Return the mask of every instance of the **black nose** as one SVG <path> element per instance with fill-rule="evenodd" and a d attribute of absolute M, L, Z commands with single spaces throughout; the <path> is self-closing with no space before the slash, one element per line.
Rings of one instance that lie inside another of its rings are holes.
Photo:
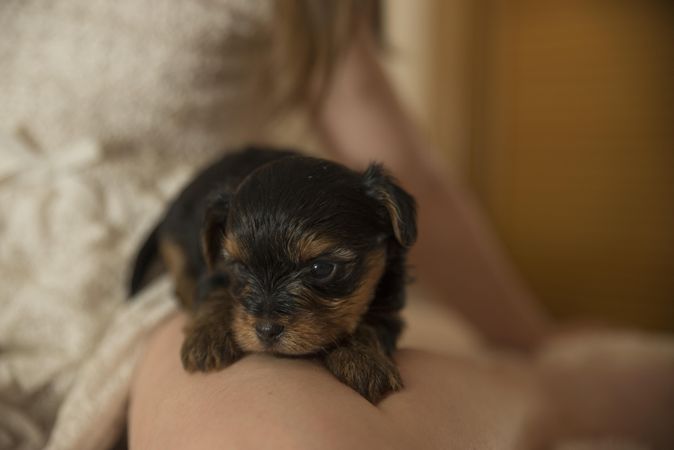
<path fill-rule="evenodd" d="M 257 336 L 262 342 L 267 343 L 271 343 L 277 340 L 284 331 L 284 327 L 281 325 L 266 321 L 256 323 L 255 327 Z"/>

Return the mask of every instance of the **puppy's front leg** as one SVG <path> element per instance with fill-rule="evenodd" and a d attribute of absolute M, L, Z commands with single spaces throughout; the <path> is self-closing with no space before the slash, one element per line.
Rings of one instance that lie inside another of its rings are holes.
<path fill-rule="evenodd" d="M 324 362 L 329 371 L 335 375 L 338 379 L 358 392 L 371 403 L 376 404 L 389 393 L 400 390 L 403 386 L 399 372 L 395 364 L 386 353 L 375 328 L 371 325 L 361 324 L 353 335 L 347 338 L 341 345 L 330 350 L 324 357 Z"/>
<path fill-rule="evenodd" d="M 183 366 L 189 372 L 201 371 L 205 372 L 220 370 L 242 358 L 243 353 L 236 343 L 231 330 L 231 302 L 221 298 L 211 298 L 198 307 L 191 322 L 186 326 L 185 331 L 186 336 L 181 349 L 181 358 Z"/>

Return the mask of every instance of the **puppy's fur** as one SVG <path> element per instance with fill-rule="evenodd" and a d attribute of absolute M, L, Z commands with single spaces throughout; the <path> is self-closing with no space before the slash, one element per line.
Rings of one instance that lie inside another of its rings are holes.
<path fill-rule="evenodd" d="M 389 392 L 401 389 L 402 382 L 391 357 L 403 325 L 399 313 L 404 304 L 406 252 L 416 238 L 415 201 L 377 165 L 372 165 L 363 173 L 357 173 L 337 164 L 284 151 L 251 148 L 226 156 L 200 174 L 178 197 L 139 255 L 132 283 L 132 293 L 139 289 L 153 253 L 157 248 L 174 280 L 179 299 L 192 316 L 181 352 L 183 366 L 190 371 L 220 370 L 247 352 L 268 352 L 281 355 L 306 355 L 321 358 L 327 369 L 374 404 Z"/>

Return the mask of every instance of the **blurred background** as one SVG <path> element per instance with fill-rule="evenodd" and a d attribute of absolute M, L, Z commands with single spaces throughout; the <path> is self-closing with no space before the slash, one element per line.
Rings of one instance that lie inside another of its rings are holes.
<path fill-rule="evenodd" d="M 674 330 L 674 2 L 662 0 L 625 1 L 585 0 L 383 0 L 381 21 L 387 48 L 387 66 L 406 105 L 432 145 L 442 152 L 451 171 L 474 189 L 521 273 L 550 311 L 557 317 L 595 319 L 615 324 Z"/>

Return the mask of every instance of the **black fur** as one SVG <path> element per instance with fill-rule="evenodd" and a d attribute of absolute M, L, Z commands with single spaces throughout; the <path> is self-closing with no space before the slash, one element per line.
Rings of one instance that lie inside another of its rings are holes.
<path fill-rule="evenodd" d="M 158 236 L 159 226 L 156 226 L 148 236 L 138 253 L 135 259 L 129 289 L 129 298 L 131 298 L 137 294 L 147 282 L 146 278 L 150 267 L 157 257 L 158 253 Z"/>
<path fill-rule="evenodd" d="M 233 362 L 246 351 L 270 351 L 275 353 L 323 355 L 326 366 L 340 379 L 375 403 L 387 392 L 401 388 L 400 377 L 390 359 L 403 326 L 399 313 L 404 305 L 406 277 L 406 253 L 416 238 L 416 209 L 414 199 L 391 178 L 380 165 L 373 164 L 362 174 L 338 164 L 285 151 L 259 148 L 249 148 L 226 156 L 199 174 L 173 202 L 166 215 L 140 253 L 134 271 L 131 290 L 137 293 L 150 259 L 149 254 L 167 242 L 179 249 L 181 276 L 194 281 L 194 289 L 182 301 L 195 314 L 183 351 L 183 362 L 188 370 L 213 370 Z M 263 343 L 257 342 L 247 323 L 256 323 L 257 334 L 271 326 L 288 330 L 293 327 L 296 334 L 277 345 L 267 335 Z M 343 318 L 354 313 L 339 308 L 360 308 L 358 301 L 366 301 L 362 315 L 345 324 Z M 320 278 L 313 270 L 317 263 L 330 272 L 328 278 Z M 315 345 L 296 335 L 303 329 L 316 339 Z M 360 299 L 361 292 L 374 292 L 372 298 Z M 318 252 L 307 260 L 307 247 Z M 224 241 L 234 246 L 231 255 Z M 361 291 L 369 282 L 373 290 Z M 373 258 L 383 261 L 374 267 Z M 221 343 L 213 346 L 213 338 Z"/>

